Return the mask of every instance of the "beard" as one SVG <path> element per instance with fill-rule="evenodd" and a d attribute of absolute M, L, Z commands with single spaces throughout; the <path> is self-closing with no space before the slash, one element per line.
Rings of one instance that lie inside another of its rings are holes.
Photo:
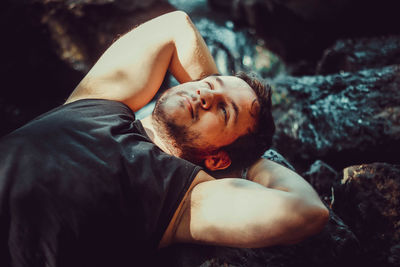
<path fill-rule="evenodd" d="M 160 138 L 170 145 L 171 145 L 178 151 L 179 157 L 196 164 L 202 165 L 205 156 L 211 154 L 212 148 L 208 146 L 200 148 L 195 145 L 200 136 L 200 134 L 191 130 L 190 126 L 179 124 L 179 118 L 176 118 L 166 111 L 170 108 L 168 102 L 174 88 L 172 88 L 164 92 L 156 102 L 152 115 L 153 121 Z M 184 108 L 184 104 L 180 104 L 182 108 Z M 180 95 L 179 91 L 177 94 Z"/>

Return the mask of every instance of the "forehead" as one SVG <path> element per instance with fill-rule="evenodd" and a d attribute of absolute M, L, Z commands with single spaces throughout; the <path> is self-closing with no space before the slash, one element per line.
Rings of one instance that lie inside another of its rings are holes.
<path fill-rule="evenodd" d="M 219 88 L 221 90 L 228 96 L 236 96 L 251 100 L 256 99 L 256 97 L 255 93 L 251 87 L 243 80 L 237 77 L 233 76 L 210 76 L 206 78 L 205 77 L 205 81 L 207 79 L 214 80 Z"/>
<path fill-rule="evenodd" d="M 210 78 L 214 80 L 220 86 L 220 90 L 223 92 L 226 97 L 231 98 L 238 104 L 243 105 L 243 107 L 250 108 L 251 110 L 251 107 L 257 99 L 257 97 L 253 89 L 243 80 L 237 77 L 233 76 L 211 76 Z"/>

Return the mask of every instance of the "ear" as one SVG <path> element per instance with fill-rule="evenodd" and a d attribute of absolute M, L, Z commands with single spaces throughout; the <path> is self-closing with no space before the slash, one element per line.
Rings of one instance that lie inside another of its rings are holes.
<path fill-rule="evenodd" d="M 221 170 L 228 168 L 231 164 L 231 160 L 227 152 L 221 150 L 216 153 L 211 155 L 206 156 L 205 161 L 204 159 L 204 164 L 208 169 L 212 171 Z"/>

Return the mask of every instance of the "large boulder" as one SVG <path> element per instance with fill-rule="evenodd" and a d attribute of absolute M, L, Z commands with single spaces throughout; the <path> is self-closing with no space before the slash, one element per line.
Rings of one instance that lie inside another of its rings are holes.
<path fill-rule="evenodd" d="M 334 210 L 352 230 L 360 242 L 362 255 L 362 261 L 359 266 L 399 266 L 400 262 L 400 171 L 400 165 L 392 165 L 385 163 L 375 163 L 371 164 L 365 164 L 349 167 L 344 169 L 343 174 L 342 184 L 336 192 L 333 207 Z"/>
<path fill-rule="evenodd" d="M 297 169 L 303 171 L 315 160 L 320 159 L 337 169 L 351 165 L 374 161 L 397 162 L 397 158 L 392 156 L 400 150 L 400 93 L 398 89 L 400 85 L 400 67 L 396 65 L 382 68 L 364 70 L 352 73 L 347 72 L 338 74 L 323 76 L 285 77 L 274 82 L 274 89 L 273 100 L 274 104 L 273 113 L 277 129 L 274 139 L 274 147 L 294 164 Z"/>
<path fill-rule="evenodd" d="M 345 39 L 337 40 L 334 45 L 325 50 L 322 59 L 318 62 L 316 73 L 319 74 L 330 74 L 342 72 L 352 72 L 366 69 L 398 64 L 400 64 L 400 36 L 382 36 L 380 37 L 353 39 Z"/>

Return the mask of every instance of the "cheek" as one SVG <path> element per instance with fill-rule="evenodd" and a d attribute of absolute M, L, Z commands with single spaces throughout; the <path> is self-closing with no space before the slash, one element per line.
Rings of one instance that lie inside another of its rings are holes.
<path fill-rule="evenodd" d="M 180 106 L 179 99 L 180 98 L 176 95 L 170 95 L 168 96 L 167 96 L 163 99 L 162 100 L 164 108 L 168 111 L 171 109 L 175 109 L 176 107 Z"/>
<path fill-rule="evenodd" d="M 199 128 L 213 132 L 220 132 L 220 130 L 224 128 L 219 119 L 214 115 L 210 113 L 205 113 L 201 118 L 198 123 Z"/>
<path fill-rule="evenodd" d="M 191 127 L 193 130 L 199 133 L 203 140 L 208 143 L 217 146 L 223 146 L 232 142 L 235 138 L 236 134 L 229 131 L 225 126 L 225 125 L 219 118 L 212 115 L 204 114 L 204 115 L 201 121 Z"/>

